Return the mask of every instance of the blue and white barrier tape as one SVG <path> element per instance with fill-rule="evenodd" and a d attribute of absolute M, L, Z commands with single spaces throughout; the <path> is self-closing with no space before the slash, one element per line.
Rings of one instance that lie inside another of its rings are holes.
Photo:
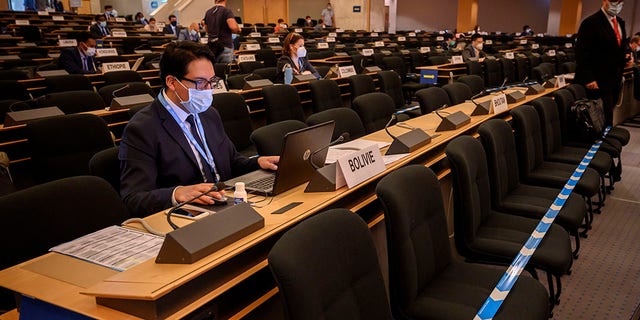
<path fill-rule="evenodd" d="M 500 280 L 474 318 L 474 320 L 487 320 L 493 318 L 506 298 L 533 254 L 548 231 L 559 212 L 562 208 L 586 169 L 598 150 L 602 143 L 602 140 L 598 140 L 589 150 L 545 214 Z M 611 127 L 607 127 L 603 134 L 603 138 L 607 135 Z"/>

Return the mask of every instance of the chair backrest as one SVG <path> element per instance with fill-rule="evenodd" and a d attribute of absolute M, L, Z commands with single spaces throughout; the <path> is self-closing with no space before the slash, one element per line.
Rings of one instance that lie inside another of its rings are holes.
<path fill-rule="evenodd" d="M 456 81 L 466 84 L 470 88 L 473 95 L 475 95 L 485 90 L 485 86 L 484 81 L 481 76 L 473 75 L 465 75 L 467 76 L 462 76 L 457 79 Z"/>
<path fill-rule="evenodd" d="M 265 67 L 265 66 L 262 62 L 258 61 L 245 61 L 247 62 L 243 62 L 239 63 L 239 65 L 240 73 L 245 74 L 251 73 L 256 69 Z"/>
<path fill-rule="evenodd" d="M 568 61 L 566 62 L 565 62 L 560 65 L 560 73 L 562 74 L 575 73 L 576 69 L 576 62 L 574 61 Z"/>
<path fill-rule="evenodd" d="M 0 80 L 0 99 L 3 100 L 13 99 L 18 100 L 27 100 L 32 99 L 26 87 L 22 83 L 15 80 Z"/>
<path fill-rule="evenodd" d="M 44 182 L 66 177 L 89 174 L 89 161 L 94 154 L 99 151 L 115 146 L 105 120 L 95 115 L 89 114 L 75 114 L 62 116 L 46 118 L 27 123 L 26 131 L 30 149 L 34 175 L 38 182 Z"/>
<path fill-rule="evenodd" d="M 531 171 L 538 167 L 544 160 L 544 155 L 541 129 L 539 116 L 533 107 L 529 105 L 523 105 L 510 110 L 513 120 L 512 124 L 515 132 L 516 142 L 518 151 L 520 174 L 521 177 L 527 177 Z"/>
<path fill-rule="evenodd" d="M 275 83 L 277 74 L 277 68 L 275 67 L 261 67 L 263 68 L 258 68 L 254 70 L 253 69 L 253 73 L 258 75 L 263 79 L 267 79 Z"/>
<path fill-rule="evenodd" d="M 358 216 L 345 209 L 334 209 L 317 215 L 302 222 L 284 234 L 272 248 L 268 256 L 269 266 L 276 281 L 284 304 L 286 319 L 392 319 L 391 312 L 374 244 L 366 223 Z"/>
<path fill-rule="evenodd" d="M 250 139 L 256 147 L 257 153 L 262 156 L 268 156 L 281 155 L 284 145 L 284 137 L 287 133 L 308 127 L 305 123 L 297 120 L 285 120 L 270 124 L 258 128 L 251 133 Z"/>
<path fill-rule="evenodd" d="M 498 60 L 492 59 L 486 59 L 483 61 L 484 67 L 484 75 L 485 85 L 488 87 L 494 87 L 498 86 L 502 83 L 504 78 L 501 69 L 500 64 Z"/>
<path fill-rule="evenodd" d="M 98 92 L 107 107 L 110 105 L 114 97 L 113 92 L 117 90 L 121 90 L 116 92 L 115 96 L 120 97 L 143 94 L 148 94 L 152 97 L 156 96 L 152 88 L 143 82 L 132 82 L 128 83 L 118 83 L 104 86 L 99 89 Z"/>
<path fill-rule="evenodd" d="M 483 76 L 483 72 L 482 65 L 479 61 L 473 60 L 471 60 L 466 62 L 467 68 L 467 74 L 470 75 L 476 75 L 481 77 Z"/>
<path fill-rule="evenodd" d="M 18 70 L 0 70 L 0 79 L 5 80 L 22 80 L 29 79 L 29 78 L 28 74 L 22 71 Z"/>
<path fill-rule="evenodd" d="M 402 77 L 406 76 L 407 72 L 406 67 L 406 65 L 403 58 L 395 56 L 390 56 L 388 57 L 384 57 L 383 59 L 383 63 L 385 67 L 384 69 L 386 70 L 390 70 L 394 71 L 399 75 Z"/>
<path fill-rule="evenodd" d="M 47 88 L 47 93 L 52 93 L 68 91 L 87 90 L 91 91 L 94 90 L 93 86 L 90 81 L 88 77 L 78 74 L 68 74 L 70 75 L 51 76 L 45 78 L 45 84 Z"/>
<path fill-rule="evenodd" d="M 424 55 L 422 53 L 415 51 L 411 51 L 410 54 L 412 68 L 416 73 L 416 68 L 424 66 L 426 64 Z"/>
<path fill-rule="evenodd" d="M 367 133 L 371 133 L 383 129 L 390 119 L 395 110 L 394 103 L 390 96 L 384 93 L 374 92 L 359 96 L 353 100 L 353 109 L 357 112 L 361 119 Z"/>
<path fill-rule="evenodd" d="M 464 102 L 470 99 L 473 95 L 471 88 L 467 85 L 463 83 L 459 82 L 455 82 L 443 86 L 443 88 L 447 93 L 450 99 L 451 105 L 456 105 Z"/>
<path fill-rule="evenodd" d="M 437 177 L 432 170 L 421 165 L 411 165 L 397 170 L 384 177 L 377 185 L 376 192 L 378 198 L 382 204 L 386 226 L 391 304 L 395 314 L 410 314 L 408 307 L 414 305 L 422 289 L 426 286 L 451 263 L 451 256 L 447 224 L 440 185 Z"/>
<path fill-rule="evenodd" d="M 526 58 L 517 56 L 515 59 L 515 65 L 516 81 L 524 81 L 525 79 L 530 77 L 530 73 L 528 65 L 528 62 Z"/>
<path fill-rule="evenodd" d="M 450 163 L 453 177 L 454 209 L 454 223 L 455 241 L 458 252 L 463 256 L 473 255 L 473 250 L 470 245 L 474 242 L 479 227 L 491 213 L 491 196 L 490 181 L 485 153 L 480 141 L 470 136 L 460 136 L 449 142 L 445 150 Z"/>
<path fill-rule="evenodd" d="M 501 119 L 492 119 L 479 126 L 478 130 L 482 144 L 484 149 L 489 170 L 490 181 L 492 190 L 492 200 L 495 205 L 500 206 L 504 197 L 520 185 L 518 159 L 514 137 L 511 126 L 505 121 Z"/>
<path fill-rule="evenodd" d="M 213 106 L 219 113 L 225 131 L 229 138 L 233 143 L 238 151 L 248 148 L 252 145 L 250 138 L 253 128 L 252 122 L 248 108 L 244 99 L 240 94 L 232 92 L 221 93 L 216 94 L 214 99 Z"/>
<path fill-rule="evenodd" d="M 369 93 L 375 92 L 375 86 L 373 78 L 371 76 L 364 74 L 358 74 L 349 77 L 348 80 L 350 86 L 351 96 L 352 100 L 359 96 L 364 94 Z"/>
<path fill-rule="evenodd" d="M 443 55 L 433 55 L 435 56 L 430 56 L 428 57 L 429 65 L 438 65 L 447 64 L 449 61 L 447 57 Z"/>
<path fill-rule="evenodd" d="M 425 115 L 446 105 L 450 107 L 451 103 L 449 96 L 445 90 L 439 87 L 431 87 L 429 88 L 421 89 L 416 92 L 416 96 L 419 102 L 421 110 L 421 114 Z"/>
<path fill-rule="evenodd" d="M 84 90 L 80 90 L 76 91 L 68 91 L 52 93 L 45 95 L 42 99 L 38 99 L 36 103 L 37 107 L 42 107 L 57 106 L 60 110 L 66 114 L 71 114 L 95 110 L 104 109 L 106 106 L 104 101 L 100 95 L 94 91 Z"/>
<path fill-rule="evenodd" d="M 100 151 L 93 155 L 89 161 L 89 170 L 92 175 L 99 177 L 109 182 L 114 189 L 119 193 L 120 191 L 120 161 L 118 157 L 119 150 L 119 146 L 115 146 L 110 148 Z"/>
<path fill-rule="evenodd" d="M 572 93 L 575 100 L 583 99 L 587 97 L 587 94 L 586 89 L 583 85 L 579 84 L 571 84 L 566 87 L 567 90 Z"/>
<path fill-rule="evenodd" d="M 106 85 L 134 82 L 143 82 L 142 76 L 138 72 L 131 70 L 124 70 L 120 71 L 107 72 L 102 75 Z"/>
<path fill-rule="evenodd" d="M 351 59 L 356 71 L 358 74 L 363 72 L 364 67 L 366 67 L 366 61 L 367 61 L 363 55 L 358 53 L 350 55 Z"/>
<path fill-rule="evenodd" d="M 264 98 L 266 113 L 266 123 L 269 124 L 285 120 L 293 120 L 304 121 L 305 116 L 301 104 L 300 98 L 296 88 L 290 85 L 275 85 L 262 88 L 262 94 Z"/>
<path fill-rule="evenodd" d="M 349 108 L 334 108 L 315 113 L 307 118 L 306 122 L 308 126 L 311 126 L 329 121 L 334 120 L 335 124 L 332 140 L 336 139 L 345 132 L 349 133 L 349 139 L 345 141 L 354 140 L 363 136 L 366 134 L 365 129 L 359 116 L 355 111 Z"/>
<path fill-rule="evenodd" d="M 499 61 L 501 66 L 503 77 L 503 79 L 507 79 L 507 83 L 511 83 L 518 82 L 516 75 L 515 67 L 515 63 L 513 59 L 500 58 Z"/>
<path fill-rule="evenodd" d="M 379 71 L 378 75 L 381 83 L 380 84 L 381 91 L 389 95 L 393 99 L 394 105 L 396 109 L 400 109 L 404 107 L 405 103 L 404 96 L 402 89 L 402 82 L 401 78 L 399 74 L 392 70 Z"/>
<path fill-rule="evenodd" d="M 277 63 L 277 58 L 275 52 L 271 49 L 261 49 L 255 52 L 255 56 L 257 61 L 262 61 L 264 66 L 267 67 L 276 67 Z"/>
<path fill-rule="evenodd" d="M 542 83 L 547 80 L 551 78 L 555 75 L 555 71 L 552 69 L 555 69 L 552 64 L 548 63 L 545 62 L 540 64 L 532 69 L 532 74 L 534 79 L 540 83 Z"/>
<path fill-rule="evenodd" d="M 552 95 L 558 107 L 558 111 L 560 119 L 560 123 L 562 135 L 562 144 L 565 145 L 572 141 L 580 141 L 577 136 L 582 136 L 582 131 L 578 130 L 575 115 L 571 110 L 572 107 L 575 101 L 573 94 L 565 88 L 553 91 Z"/>
<path fill-rule="evenodd" d="M 540 120 L 541 130 L 542 134 L 544 155 L 547 156 L 552 153 L 556 152 L 562 148 L 562 142 L 561 119 L 558 110 L 558 106 L 552 97 L 541 97 L 535 100 L 530 104 L 537 110 Z"/>
<path fill-rule="evenodd" d="M 309 86 L 311 91 L 313 112 L 315 113 L 329 109 L 343 107 L 341 92 L 337 82 L 327 79 L 325 80 L 321 80 L 309 82 Z"/>
<path fill-rule="evenodd" d="M 373 58 L 374 65 L 379 67 L 383 70 L 385 66 L 384 65 L 383 59 L 385 56 L 384 54 L 379 52 L 375 52 L 371 57 Z"/>
<path fill-rule="evenodd" d="M 235 89 L 239 90 L 243 89 L 244 85 L 245 85 L 246 81 L 257 80 L 263 79 L 262 78 L 262 77 L 255 73 L 251 73 L 253 74 L 242 74 L 230 76 L 227 79 L 227 84 L 230 90 L 231 89 Z"/>

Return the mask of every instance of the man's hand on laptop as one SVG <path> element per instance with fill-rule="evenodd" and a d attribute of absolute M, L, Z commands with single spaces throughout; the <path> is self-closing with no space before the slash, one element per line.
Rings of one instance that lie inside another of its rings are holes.
<path fill-rule="evenodd" d="M 202 183 L 200 184 L 177 187 L 174 194 L 176 202 L 181 203 L 189 200 L 209 190 L 214 186 L 210 183 Z M 224 190 L 219 191 L 213 191 L 194 200 L 193 203 L 197 203 L 201 204 L 210 205 L 214 204 L 214 200 L 210 197 L 213 197 L 219 199 L 225 194 Z"/>
<path fill-rule="evenodd" d="M 279 156 L 263 156 L 258 158 L 258 163 L 261 169 L 270 170 L 274 170 L 274 171 L 278 169 Z"/>

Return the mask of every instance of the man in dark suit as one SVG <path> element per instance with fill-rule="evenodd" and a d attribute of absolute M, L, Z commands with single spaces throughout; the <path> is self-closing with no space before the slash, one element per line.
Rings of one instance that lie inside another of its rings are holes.
<path fill-rule="evenodd" d="M 96 73 L 95 60 L 94 58 L 96 49 L 96 40 L 89 32 L 81 32 L 76 38 L 78 47 L 66 48 L 61 51 L 58 61 L 58 67 L 65 70 L 71 74 L 91 74 Z"/>
<path fill-rule="evenodd" d="M 180 32 L 178 38 L 179 41 L 190 40 L 196 42 L 200 42 L 200 38 L 199 27 L 198 23 L 194 22 L 188 27 L 190 28 L 183 28 Z"/>
<path fill-rule="evenodd" d="M 91 26 L 89 30 L 92 35 L 95 39 L 101 39 L 101 38 L 109 36 L 111 33 L 111 31 L 107 24 L 107 21 L 104 15 L 100 14 L 101 15 L 96 15 L 95 18 L 96 23 Z"/>
<path fill-rule="evenodd" d="M 471 36 L 471 43 L 463 50 L 462 54 L 464 61 L 471 61 L 469 60 L 478 61 L 482 61 L 486 56 L 483 50 L 483 39 L 482 34 L 476 33 Z"/>
<path fill-rule="evenodd" d="M 603 102 L 605 120 L 608 125 L 613 125 L 613 109 L 619 97 L 623 69 L 630 57 L 626 35 L 625 22 L 618 15 L 622 9 L 623 1 L 617 1 L 603 0 L 601 10 L 583 20 L 578 31 L 576 47 L 576 70 L 575 81 L 586 86 L 590 98 L 601 98 Z"/>
<path fill-rule="evenodd" d="M 210 106 L 213 98 L 212 89 L 216 80 L 213 65 L 214 58 L 209 48 L 205 45 L 189 41 L 168 44 L 163 54 L 160 63 L 160 74 L 164 88 L 153 103 L 140 111 L 130 120 L 123 134 L 119 155 L 121 162 L 121 196 L 133 215 L 143 216 L 157 212 L 191 199 L 211 189 L 214 182 L 225 180 L 259 168 L 275 170 L 279 157 L 268 157 L 248 158 L 239 154 L 225 132 L 218 112 Z M 220 192 L 211 192 L 193 201 L 202 204 L 213 204 L 212 198 L 220 198 Z"/>
<path fill-rule="evenodd" d="M 169 23 L 165 25 L 164 30 L 163 28 L 163 33 L 167 35 L 171 35 L 172 34 L 177 40 L 180 29 L 177 23 L 177 17 L 173 14 L 169 16 Z"/>

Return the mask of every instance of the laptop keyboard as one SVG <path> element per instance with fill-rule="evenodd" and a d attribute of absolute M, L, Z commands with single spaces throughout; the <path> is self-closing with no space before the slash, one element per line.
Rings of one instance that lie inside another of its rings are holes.
<path fill-rule="evenodd" d="M 267 190 L 272 188 L 275 180 L 275 175 L 271 175 L 253 181 L 247 182 L 246 187 L 259 190 Z"/>

